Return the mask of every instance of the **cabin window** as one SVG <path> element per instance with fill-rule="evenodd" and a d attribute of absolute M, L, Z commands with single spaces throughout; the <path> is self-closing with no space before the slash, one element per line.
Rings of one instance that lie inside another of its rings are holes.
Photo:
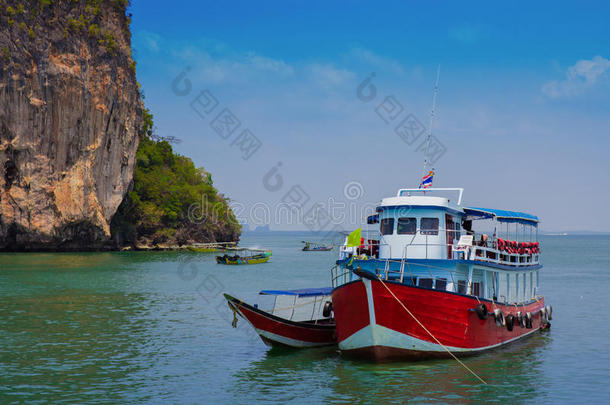
<path fill-rule="evenodd" d="M 397 234 L 408 235 L 415 235 L 417 228 L 417 218 L 412 218 L 402 217 L 398 219 L 397 226 Z"/>
<path fill-rule="evenodd" d="M 380 221 L 381 225 L 381 234 L 384 235 L 388 235 L 393 234 L 394 224 L 394 218 L 385 218 Z"/>
<path fill-rule="evenodd" d="M 438 235 L 439 225 L 439 219 L 437 218 L 421 218 L 421 234 L 424 235 Z"/>
<path fill-rule="evenodd" d="M 508 289 L 509 285 L 508 280 L 508 275 L 505 273 L 499 273 L 498 278 L 498 299 L 502 302 L 508 302 Z"/>
<path fill-rule="evenodd" d="M 416 278 L 414 277 L 405 277 L 404 280 L 404 284 L 408 285 L 412 285 L 412 286 L 416 285 Z"/>
<path fill-rule="evenodd" d="M 454 240 L 459 240 L 461 235 L 460 230 L 460 225 L 459 223 L 455 223 L 455 229 L 454 236 Z"/>
<path fill-rule="evenodd" d="M 447 280 L 443 278 L 444 279 L 436 279 L 435 288 L 435 289 L 440 290 L 446 290 L 447 282 Z"/>
<path fill-rule="evenodd" d="M 458 290 L 457 292 L 461 294 L 466 294 L 467 288 L 467 284 L 465 280 L 458 280 Z"/>
<path fill-rule="evenodd" d="M 419 287 L 430 288 L 430 289 L 433 288 L 433 279 L 431 278 L 419 278 Z"/>
<path fill-rule="evenodd" d="M 508 287 L 507 302 L 516 302 L 517 300 L 517 295 L 518 287 L 517 289 L 518 278 L 516 274 L 509 273 L 508 275 L 507 273 L 508 283 Z"/>
<path fill-rule="evenodd" d="M 481 283 L 477 282 L 476 282 L 472 284 L 472 295 L 477 296 L 477 297 L 482 295 L 480 293 L 481 289 Z"/>
<path fill-rule="evenodd" d="M 494 296 L 495 287 L 494 274 L 491 272 L 487 271 L 485 272 L 484 273 L 484 280 L 483 284 L 486 288 L 486 290 L 484 290 L 484 296 L 488 298 Z"/>

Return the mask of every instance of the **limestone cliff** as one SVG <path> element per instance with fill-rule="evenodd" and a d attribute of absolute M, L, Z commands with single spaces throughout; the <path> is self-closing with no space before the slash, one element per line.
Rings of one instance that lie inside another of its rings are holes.
<path fill-rule="evenodd" d="M 129 18 L 125 14 L 126 0 L 37 0 L 23 1 L 0 0 L 0 169 L 0 250 L 80 249 L 101 247 L 110 237 L 110 222 L 128 189 L 131 181 L 142 120 L 142 106 L 131 53 Z"/>

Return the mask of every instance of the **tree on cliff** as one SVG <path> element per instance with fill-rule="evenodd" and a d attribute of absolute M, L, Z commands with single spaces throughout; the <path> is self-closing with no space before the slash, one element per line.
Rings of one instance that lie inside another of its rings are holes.
<path fill-rule="evenodd" d="M 228 204 L 228 200 L 213 187 L 211 175 L 204 170 L 196 168 L 191 159 L 174 153 L 171 144 L 164 140 L 156 141 L 151 138 L 153 125 L 152 114 L 143 110 L 144 132 L 141 136 L 137 152 L 133 181 L 133 188 L 127 195 L 113 219 L 111 227 L 116 240 L 121 244 L 144 245 L 167 244 L 184 244 L 196 242 L 235 241 L 239 239 L 241 228 Z"/>

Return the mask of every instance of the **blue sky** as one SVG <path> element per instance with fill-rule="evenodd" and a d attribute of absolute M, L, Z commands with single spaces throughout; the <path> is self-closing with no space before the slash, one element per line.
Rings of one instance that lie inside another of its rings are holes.
<path fill-rule="evenodd" d="M 183 141 L 174 148 L 211 172 L 217 187 L 239 205 L 240 217 L 256 225 L 265 220 L 251 217 L 257 203 L 275 207 L 292 186 L 299 185 L 314 202 L 342 201 L 349 204 L 372 205 L 382 197 L 394 194 L 398 188 L 416 186 L 422 173 L 423 153 L 417 151 L 419 140 L 410 146 L 394 132 L 397 123 L 410 114 L 427 128 L 437 67 L 441 66 L 437 111 L 433 132 L 446 151 L 434 164 L 436 187 L 464 187 L 467 204 L 528 211 L 541 217 L 543 230 L 610 230 L 609 148 L 610 56 L 610 4 L 590 2 L 576 6 L 562 2 L 527 3 L 490 6 L 486 3 L 412 2 L 330 2 L 326 1 L 208 2 L 133 0 L 130 10 L 133 15 L 132 30 L 138 77 L 146 96 L 145 104 L 154 114 L 158 135 L 178 137 Z M 209 125 L 222 108 L 229 108 L 242 125 L 225 141 Z M 263 145 L 246 161 L 234 141 L 247 128 Z M 204 89 L 218 101 L 216 109 L 202 119 L 189 105 Z M 274 192 L 263 186 L 262 179 L 279 162 L 284 187 Z M 374 71 L 375 99 L 365 102 L 357 97 L 358 86 Z M 174 79 L 184 72 L 191 87 L 183 96 L 172 90 Z M 351 200 L 345 196 L 345 187 L 352 182 L 360 184 L 361 199 Z M 387 108 L 387 96 L 393 96 L 396 115 L 380 117 Z M 279 220 L 272 229 L 298 229 L 304 226 Z M 356 217 L 344 219 L 346 229 L 358 222 Z"/>

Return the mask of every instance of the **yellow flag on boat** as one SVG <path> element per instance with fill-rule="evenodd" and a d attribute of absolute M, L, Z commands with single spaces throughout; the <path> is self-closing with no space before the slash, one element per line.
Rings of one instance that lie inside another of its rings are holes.
<path fill-rule="evenodd" d="M 356 247 L 361 245 L 361 228 L 359 228 L 349 234 L 348 237 L 347 243 L 347 247 Z"/>

